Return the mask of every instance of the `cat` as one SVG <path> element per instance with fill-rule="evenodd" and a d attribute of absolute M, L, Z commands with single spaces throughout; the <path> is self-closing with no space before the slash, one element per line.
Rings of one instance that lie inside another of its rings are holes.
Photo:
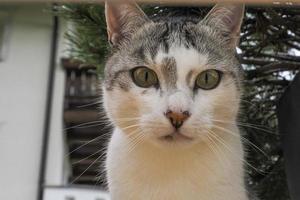
<path fill-rule="evenodd" d="M 103 87 L 103 98 L 104 108 L 114 128 L 108 147 L 105 167 L 111 200 L 250 200 L 244 181 L 244 149 L 236 121 L 239 110 L 240 99 L 242 94 L 242 71 L 239 63 L 235 55 L 236 47 L 239 41 L 240 30 L 244 13 L 244 5 L 216 4 L 204 19 L 197 22 L 187 20 L 152 21 L 135 2 L 127 1 L 108 1 L 105 6 L 108 39 L 112 47 L 112 54 L 108 59 L 105 67 Z"/>

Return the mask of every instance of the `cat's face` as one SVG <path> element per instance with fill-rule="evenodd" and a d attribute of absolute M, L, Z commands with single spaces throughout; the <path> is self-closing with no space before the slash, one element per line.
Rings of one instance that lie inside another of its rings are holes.
<path fill-rule="evenodd" d="M 215 18 L 214 14 L 222 8 L 215 8 L 204 21 L 197 24 L 189 22 L 153 22 L 147 19 L 143 13 L 131 4 L 126 4 L 123 8 L 123 13 L 127 9 L 129 13 L 118 19 L 123 20 L 131 16 L 141 16 L 135 23 L 135 28 L 130 28 L 132 21 L 119 23 L 130 27 L 119 27 L 119 32 L 115 35 L 113 29 L 116 25 L 110 25 L 111 13 L 121 5 L 107 7 L 108 30 L 111 42 L 117 46 L 115 51 L 106 64 L 104 88 L 104 103 L 106 111 L 111 121 L 127 135 L 134 140 L 140 139 L 158 144 L 182 144 L 186 145 L 198 143 L 211 137 L 211 132 L 222 131 L 222 125 L 234 124 L 239 107 L 240 89 L 240 69 L 233 51 L 236 41 L 236 37 L 229 38 L 231 33 L 226 32 L 227 36 L 222 35 L 222 31 L 216 30 L 215 26 L 210 26 L 211 21 Z M 237 21 L 238 27 L 231 27 L 238 30 L 241 22 Z M 128 31 L 121 32 L 121 28 Z M 118 21 L 116 16 L 113 21 Z"/>

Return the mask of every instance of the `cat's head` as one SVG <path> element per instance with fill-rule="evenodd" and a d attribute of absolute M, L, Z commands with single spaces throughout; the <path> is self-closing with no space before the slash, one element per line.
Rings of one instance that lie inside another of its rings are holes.
<path fill-rule="evenodd" d="M 235 56 L 235 48 L 239 40 L 240 28 L 244 11 L 244 5 L 233 5 L 219 4 L 214 7 L 204 19 L 196 23 L 187 20 L 161 21 L 155 22 L 149 19 L 134 2 L 124 2 L 106 3 L 106 18 L 109 42 L 113 45 L 113 53 L 107 62 L 105 67 L 104 96 L 104 106 L 110 119 L 116 127 L 120 129 L 129 137 L 164 145 L 169 144 L 194 144 L 209 138 L 211 132 L 223 132 L 224 127 L 234 124 L 238 113 L 241 89 L 241 72 L 239 64 Z"/>

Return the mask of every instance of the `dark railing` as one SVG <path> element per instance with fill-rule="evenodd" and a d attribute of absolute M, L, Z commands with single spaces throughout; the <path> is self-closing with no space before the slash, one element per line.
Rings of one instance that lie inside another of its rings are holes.
<path fill-rule="evenodd" d="M 91 66 L 83 66 L 78 62 L 73 62 L 67 59 L 63 59 L 63 65 L 66 71 L 66 80 L 64 109 L 64 118 L 66 139 L 67 139 L 69 155 L 72 172 L 69 182 L 73 184 L 84 184 L 102 186 L 104 185 L 104 178 L 101 173 L 103 164 L 102 163 L 104 158 L 103 153 L 107 137 L 106 137 L 109 130 L 104 127 L 104 121 L 101 120 L 100 85 L 97 76 L 95 67 Z"/>

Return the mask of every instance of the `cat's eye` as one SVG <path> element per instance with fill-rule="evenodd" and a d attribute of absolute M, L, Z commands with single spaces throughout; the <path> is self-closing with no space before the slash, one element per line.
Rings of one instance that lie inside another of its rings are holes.
<path fill-rule="evenodd" d="M 204 71 L 199 74 L 196 79 L 195 84 L 195 88 L 200 88 L 206 90 L 210 90 L 216 88 L 219 84 L 221 79 L 221 75 L 222 75 L 220 71 L 214 69 L 211 69 Z"/>
<path fill-rule="evenodd" d="M 137 86 L 145 88 L 148 88 L 152 86 L 156 86 L 158 83 L 158 79 L 156 73 L 152 70 L 146 67 L 137 67 L 133 69 L 132 68 L 131 73 L 133 81 Z"/>

